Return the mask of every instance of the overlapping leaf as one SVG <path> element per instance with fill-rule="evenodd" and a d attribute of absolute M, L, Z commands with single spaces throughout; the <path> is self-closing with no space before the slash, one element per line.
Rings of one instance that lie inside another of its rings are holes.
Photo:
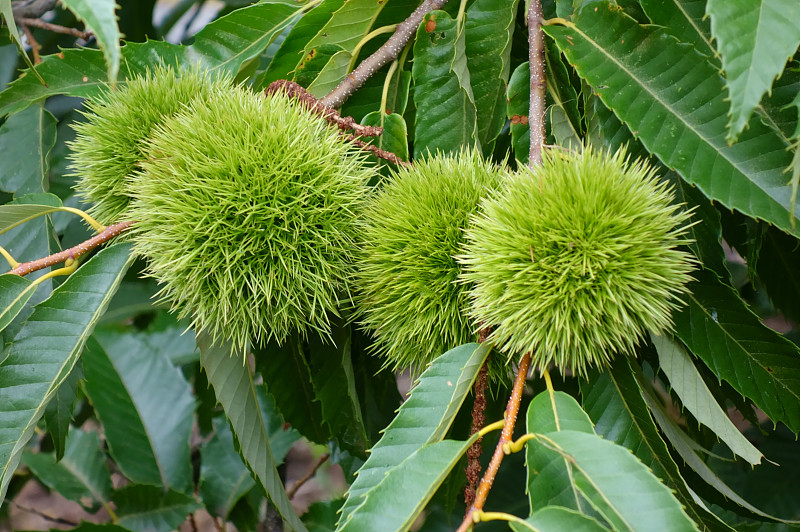
<path fill-rule="evenodd" d="M 37 306 L 17 336 L 0 368 L 0 492 L 0 501 L 4 496 L 11 477 L 19 461 L 21 452 L 30 438 L 46 406 L 60 384 L 66 379 L 76 362 L 82 348 L 132 260 L 129 244 L 118 244 L 103 250 L 54 291 L 49 299 Z"/>
<path fill-rule="evenodd" d="M 198 63 L 215 71 L 223 71 L 235 74 L 244 63 L 259 55 L 303 7 L 299 4 L 292 5 L 280 2 L 266 2 L 239 9 L 209 24 L 195 36 L 193 44 L 188 46 L 175 45 L 160 41 L 150 41 L 143 43 L 129 43 L 121 48 L 122 61 L 119 78 L 125 79 L 142 74 L 161 62 L 175 67 Z M 43 84 L 30 75 L 19 78 L 0 94 L 0 116 L 19 111 L 34 102 L 56 94 L 64 94 L 83 97 L 95 96 L 106 88 L 106 71 L 102 51 L 89 49 L 67 49 L 58 54 L 44 57 L 43 62 L 34 69 L 48 84 Z"/>
<path fill-rule="evenodd" d="M 452 423 L 489 351 L 489 347 L 467 344 L 455 348 L 437 358 L 422 374 L 410 397 L 401 407 L 397 415 L 384 432 L 383 436 L 371 450 L 368 459 L 361 468 L 349 490 L 347 499 L 341 510 L 339 527 L 345 526 L 352 512 L 363 503 L 365 495 L 379 483 L 389 471 L 423 446 L 442 439 Z"/>
<path fill-rule="evenodd" d="M 78 19 L 84 22 L 87 30 L 93 33 L 98 44 L 104 55 L 107 68 L 107 81 L 112 85 L 116 84 L 120 61 L 120 43 L 121 35 L 118 27 L 115 12 L 116 4 L 115 0 L 61 0 L 64 7 L 73 12 Z"/>
<path fill-rule="evenodd" d="M 664 27 L 682 42 L 692 44 L 701 53 L 709 57 L 714 57 L 716 52 L 711 42 L 711 29 L 709 21 L 705 16 L 706 0 L 640 0 L 641 6 L 652 23 Z"/>
<path fill-rule="evenodd" d="M 136 485 L 129 485 L 115 492 L 112 498 L 117 507 L 117 524 L 130 530 L 145 530 L 149 532 L 168 532 L 177 530 L 188 514 L 200 508 L 196 500 L 190 495 L 172 491 L 165 492 L 160 488 L 154 486 Z"/>
<path fill-rule="evenodd" d="M 361 39 L 369 32 L 378 16 L 386 3 L 373 0 L 348 0 L 343 6 L 333 13 L 325 24 L 310 41 L 307 41 L 305 48 L 306 53 L 318 45 L 338 45 L 344 50 L 352 52 Z"/>
<path fill-rule="evenodd" d="M 414 48 L 415 59 L 412 70 L 414 85 L 414 101 L 417 107 L 414 138 L 414 156 L 419 157 L 429 152 L 434 153 L 438 150 L 445 153 L 456 151 L 462 147 L 475 145 L 477 129 L 476 109 L 466 59 L 464 33 L 459 30 L 457 21 L 445 12 L 436 10 L 426 15 L 418 30 Z"/>
<path fill-rule="evenodd" d="M 740 393 L 749 398 L 775 422 L 782 421 L 796 434 L 800 429 L 800 354 L 797 347 L 779 334 L 764 326 L 755 314 L 750 311 L 732 288 L 723 284 L 712 274 L 706 271 L 701 271 L 694 274 L 698 281 L 690 284 L 691 294 L 686 298 L 687 306 L 675 316 L 676 336 L 720 378 L 725 380 Z"/>
<path fill-rule="evenodd" d="M 0 158 L 0 189 L 20 195 L 47 191 L 48 186 L 49 162 L 50 152 L 56 142 L 56 121 L 52 114 L 41 105 L 36 105 L 11 117 L 0 127 L 0 153 L 16 155 Z"/>
<path fill-rule="evenodd" d="M 388 114 L 375 111 L 365 116 L 361 123 L 366 125 L 383 127 L 383 133 L 373 141 L 377 147 L 395 154 L 402 160 L 408 160 L 408 148 L 407 127 L 402 115 L 396 113 Z"/>
<path fill-rule="evenodd" d="M 212 515 L 227 519 L 228 515 L 238 500 L 255 485 L 253 478 L 234 448 L 233 436 L 224 418 L 214 418 L 214 436 L 202 447 L 201 454 L 202 458 L 201 463 L 199 491 L 206 508 Z"/>
<path fill-rule="evenodd" d="M 205 335 L 198 335 L 198 342 L 201 352 L 201 364 L 207 375 L 209 383 L 213 386 L 217 399 L 224 409 L 239 444 L 239 450 L 242 457 L 271 500 L 283 519 L 298 532 L 305 532 L 305 527 L 294 512 L 278 473 L 269 442 L 268 436 L 257 398 L 253 377 L 247 364 L 239 357 L 244 356 L 233 352 L 230 344 L 220 346 L 212 344 L 211 339 Z"/>
<path fill-rule="evenodd" d="M 572 532 L 601 532 L 609 530 L 595 519 L 566 508 L 555 506 L 549 506 L 540 509 L 524 521 L 513 521 L 509 523 L 510 528 L 515 532 L 540 532 L 552 530 L 568 530 Z"/>
<path fill-rule="evenodd" d="M 739 136 L 762 97 L 770 88 L 774 79 L 783 71 L 787 61 L 795 52 L 800 44 L 800 4 L 794 0 L 754 0 L 748 1 L 708 0 L 707 12 L 711 20 L 711 31 L 716 41 L 726 75 L 730 104 L 730 119 L 727 139 L 732 142 Z"/>
<path fill-rule="evenodd" d="M 107 443 L 117 464 L 124 475 L 135 482 L 154 485 L 185 493 L 191 492 L 192 479 L 189 441 L 192 428 L 194 405 L 190 387 L 177 367 L 173 366 L 163 352 L 152 348 L 134 335 L 98 332 L 88 345 L 83 357 L 87 393 L 104 428 Z"/>
<path fill-rule="evenodd" d="M 570 62 L 609 108 L 626 124 L 648 149 L 690 183 L 696 184 L 708 197 L 748 215 L 768 221 L 787 231 L 794 231 L 790 210 L 791 190 L 782 171 L 789 165 L 790 156 L 782 139 L 772 130 L 754 120 L 737 144 L 729 146 L 725 140 L 727 105 L 724 99 L 723 83 L 715 67 L 691 47 L 678 43 L 663 29 L 640 26 L 614 5 L 604 2 L 581 11 L 574 23 L 564 21 L 561 26 L 551 25 L 543 28 L 555 40 Z"/>
<path fill-rule="evenodd" d="M 760 464 L 762 455 L 739 431 L 717 402 L 704 382 L 689 356 L 679 343 L 668 337 L 651 334 L 651 339 L 658 353 L 660 367 L 667 377 L 672 388 L 681 400 L 682 404 L 698 421 L 712 430 L 735 453 L 754 465 Z"/>
<path fill-rule="evenodd" d="M 513 150 L 515 159 L 524 165 L 528 162 L 530 139 L 530 129 L 528 123 L 530 88 L 530 71 L 528 62 L 524 62 L 515 69 L 510 78 L 507 90 L 507 101 L 506 112 L 509 119 Z"/>

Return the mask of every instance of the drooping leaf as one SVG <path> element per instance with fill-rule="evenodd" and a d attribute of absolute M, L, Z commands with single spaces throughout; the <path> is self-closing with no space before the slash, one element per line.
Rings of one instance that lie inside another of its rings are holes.
<path fill-rule="evenodd" d="M 235 450 L 233 438 L 226 419 L 219 417 L 214 419 L 214 436 L 201 448 L 201 463 L 199 492 L 206 508 L 212 515 L 226 519 L 238 500 L 256 484 L 249 471 Z"/>
<path fill-rule="evenodd" d="M 689 515 L 695 522 L 703 524 L 708 530 L 731 531 L 729 527 L 695 498 L 690 491 L 657 428 L 637 382 L 629 358 L 620 358 L 614 362 L 607 372 L 593 374 L 586 380 L 581 380 L 581 392 L 584 407 L 595 423 L 595 431 L 605 438 L 629 449 L 669 487 L 674 491 Z"/>
<path fill-rule="evenodd" d="M 277 471 L 258 401 L 252 375 L 248 365 L 241 359 L 243 355 L 232 352 L 231 344 L 221 345 L 213 345 L 208 335 L 198 335 L 198 342 L 201 352 L 201 364 L 231 425 L 232 430 L 238 441 L 240 454 L 284 520 L 298 532 L 305 532 L 305 528 L 295 513 L 292 507 Z"/>
<path fill-rule="evenodd" d="M 716 57 L 716 51 L 711 43 L 711 30 L 710 23 L 705 15 L 706 7 L 706 0 L 639 0 L 642 8 L 649 19 L 652 23 L 664 27 L 682 42 L 692 44 L 701 53 L 709 57 Z"/>
<path fill-rule="evenodd" d="M 794 55 L 800 44 L 800 3 L 793 0 L 755 0 L 744 2 L 709 0 L 706 8 L 711 21 L 711 31 L 716 41 L 726 75 L 730 104 L 730 118 L 727 137 L 730 142 L 734 142 L 748 122 L 753 111 L 765 93 L 769 91 L 773 81 L 784 69 L 787 60 Z"/>
<path fill-rule="evenodd" d="M 509 525 L 514 532 L 543 532 L 553 530 L 568 530 L 572 532 L 601 532 L 609 530 L 601 524 L 595 519 L 566 508 L 555 506 L 548 506 L 538 510 L 523 522 L 510 522 Z"/>
<path fill-rule="evenodd" d="M 681 345 L 671 338 L 651 334 L 651 339 L 658 353 L 660 366 L 668 378 L 671 386 L 680 399 L 684 407 L 691 412 L 695 419 L 709 428 L 735 453 L 754 465 L 760 464 L 762 455 L 739 431 L 717 402 L 704 382 L 689 356 Z"/>
<path fill-rule="evenodd" d="M 515 69 L 510 78 L 507 91 L 507 101 L 506 114 L 510 121 L 510 127 L 514 156 L 520 164 L 527 164 L 529 154 L 530 138 L 530 129 L 528 123 L 530 88 L 530 77 L 529 62 L 521 64 Z"/>
<path fill-rule="evenodd" d="M 697 443 L 686 434 L 669 415 L 654 396 L 640 374 L 635 375 L 645 398 L 656 421 L 674 449 L 685 463 L 690 467 L 706 482 L 726 498 L 753 513 L 769 520 L 780 521 L 779 518 L 769 515 L 752 505 L 735 492 L 714 473 L 696 452 Z"/>
<path fill-rule="evenodd" d="M 42 193 L 36 194 L 28 194 L 17 199 L 17 201 L 0 206 L 0 234 L 4 233 L 26 222 L 43 215 L 61 210 L 62 203 L 58 197 L 52 194 Z"/>
<path fill-rule="evenodd" d="M 656 154 L 668 167 L 673 168 L 688 182 L 697 185 L 706 196 L 749 216 L 759 218 L 792 232 L 794 214 L 790 212 L 790 189 L 783 174 L 790 157 L 782 138 L 758 121 L 753 121 L 738 143 L 730 146 L 725 142 L 727 105 L 721 80 L 715 67 L 691 47 L 678 43 L 661 28 L 639 26 L 617 7 L 604 2 L 582 10 L 573 23 L 565 21 L 562 26 L 550 25 L 542 29 L 553 38 L 582 78 L 588 82 L 603 101 L 621 119 L 652 153 Z"/>
<path fill-rule="evenodd" d="M 62 5 L 71 11 L 80 20 L 84 22 L 87 30 L 93 33 L 98 44 L 104 55 L 107 68 L 107 79 L 112 86 L 116 84 L 120 61 L 120 43 L 121 35 L 117 23 L 115 12 L 116 4 L 115 0 L 62 0 Z"/>
<path fill-rule="evenodd" d="M 0 128 L 0 153 L 10 155 L 0 158 L 0 189 L 19 195 L 46 191 L 48 187 L 49 161 L 51 150 L 56 142 L 56 120 L 50 112 L 44 109 L 43 105 L 35 105 L 10 117 Z"/>
<path fill-rule="evenodd" d="M 66 451 L 61 461 L 56 461 L 55 453 L 25 453 L 21 462 L 30 469 L 39 481 L 68 499 L 77 502 L 87 508 L 96 511 L 100 504 L 109 502 L 112 488 L 111 477 L 101 445 L 100 438 L 96 432 L 85 432 L 78 428 L 72 428 L 67 439 Z"/>
<path fill-rule="evenodd" d="M 800 354 L 797 347 L 782 336 L 763 325 L 755 314 L 751 312 L 731 287 L 724 285 L 712 274 L 706 271 L 700 271 L 693 274 L 697 280 L 689 285 L 691 293 L 686 298 L 687 306 L 675 316 L 676 336 L 720 378 L 726 381 L 741 394 L 749 398 L 775 422 L 782 421 L 796 434 L 800 429 Z"/>
<path fill-rule="evenodd" d="M 574 472 L 570 463 L 555 452 L 543 446 L 529 443 L 526 447 L 527 487 L 531 513 L 545 506 L 554 505 L 585 512 L 586 502 L 580 495 L 575 487 Z M 546 433 L 562 430 L 573 430 L 594 433 L 593 425 L 588 416 L 572 397 L 562 392 L 555 392 L 552 397 L 546 390 L 538 394 L 528 406 L 526 432 L 531 433 Z"/>
<path fill-rule="evenodd" d="M 382 480 L 364 495 L 362 503 L 351 511 L 337 528 L 337 532 L 360 532 L 368 530 L 378 530 L 388 532 L 402 532 L 408 530 L 459 459 L 471 445 L 477 436 L 465 442 L 449 440 L 430 443 L 415 451 L 396 466 L 388 471 Z"/>
<path fill-rule="evenodd" d="M 665 486 L 637 459 L 626 449 L 591 433 L 564 430 L 541 435 L 527 445 L 542 445 L 560 454 L 570 461 L 575 475 L 575 487 L 616 530 L 627 531 L 651 530 L 654 522 L 659 523 L 659 531 L 698 531 L 697 527 L 686 514 L 669 489 Z"/>
<path fill-rule="evenodd" d="M 419 27 L 414 47 L 414 61 L 412 71 L 414 83 L 414 100 L 417 109 L 414 136 L 414 157 L 420 157 L 427 153 L 450 152 L 476 144 L 477 122 L 475 105 L 466 59 L 464 33 L 457 28 L 458 23 L 445 12 L 436 10 L 427 14 Z"/>
<path fill-rule="evenodd" d="M 358 472 L 356 479 L 349 488 L 348 497 L 341 510 L 339 527 L 344 525 L 355 508 L 362 503 L 366 494 L 382 481 L 385 475 L 422 446 L 441 440 L 449 429 L 490 349 L 476 344 L 467 344 L 455 348 L 437 358 L 421 375 L 409 398 L 401 407 L 393 421 L 385 430 L 381 439 L 372 448 L 367 460 Z"/>
<path fill-rule="evenodd" d="M 477 115 L 477 138 L 480 145 L 485 147 L 491 145 L 502 129 L 505 119 L 505 91 L 509 78 L 511 45 L 518 0 L 476 0 L 467 8 L 464 28 L 466 61 L 470 74 L 470 83 L 474 96 Z"/>
<path fill-rule="evenodd" d="M 197 510 L 202 506 L 190 495 L 174 491 L 164 491 L 156 486 L 138 485 L 128 485 L 114 492 L 111 498 L 117 507 L 118 525 L 133 530 L 145 530 L 149 532 L 169 532 L 177 529 L 189 513 Z"/>
<path fill-rule="evenodd" d="M 375 111 L 365 116 L 362 120 L 362 125 L 378 126 L 383 128 L 383 133 L 373 141 L 377 147 L 395 154 L 402 160 L 408 160 L 408 146 L 407 129 L 405 121 L 401 115 L 396 113 L 386 114 L 379 111 Z"/>
<path fill-rule="evenodd" d="M 67 440 L 76 402 L 77 402 L 77 387 L 83 376 L 82 366 L 79 361 L 72 370 L 67 378 L 58 388 L 55 395 L 45 409 L 44 418 L 48 434 L 50 434 L 54 447 L 56 461 L 61 460 L 65 453 Z"/>
<path fill-rule="evenodd" d="M 148 484 L 185 493 L 191 493 L 190 437 L 193 419 L 194 403 L 189 385 L 178 368 L 174 367 L 164 354 L 132 335 L 99 331 L 90 341 L 83 355 L 83 363 L 86 380 L 85 387 L 97 415 L 103 424 L 106 440 L 112 455 L 123 474 L 136 483 Z"/>
<path fill-rule="evenodd" d="M 276 1 L 261 3 L 239 9 L 210 23 L 194 36 L 194 43 L 188 46 L 176 45 L 160 41 L 150 41 L 143 43 L 129 43 L 121 48 L 122 59 L 119 78 L 123 80 L 144 73 L 160 62 L 178 68 L 182 65 L 199 63 L 210 70 L 235 74 L 243 64 L 259 55 L 302 9 L 300 3 L 290 4 Z M 67 49 L 57 54 L 46 56 L 41 64 L 36 66 L 35 71 L 45 79 L 47 85 L 42 84 L 29 75 L 19 78 L 0 94 L 0 116 L 19 111 L 34 102 L 56 94 L 86 97 L 96 96 L 106 88 L 106 70 L 102 51 L 90 49 Z"/>
<path fill-rule="evenodd" d="M 47 404 L 74 367 L 82 348 L 132 260 L 129 244 L 117 244 L 101 251 L 55 290 L 47 300 L 39 305 L 16 336 L 7 356 L 0 366 L 0 472 L 0 501 L 4 498 L 11 477 L 19 461 L 21 453 L 31 436 Z"/>

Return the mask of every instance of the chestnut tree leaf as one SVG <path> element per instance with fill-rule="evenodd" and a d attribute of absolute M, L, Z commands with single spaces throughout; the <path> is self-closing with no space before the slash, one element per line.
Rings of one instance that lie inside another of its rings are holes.
<path fill-rule="evenodd" d="M 112 86 L 116 84 L 121 57 L 120 46 L 121 35 L 117 23 L 117 18 L 115 14 L 116 0 L 60 0 L 63 6 L 71 11 L 80 21 L 84 22 L 87 30 L 93 33 L 104 56 L 107 68 L 107 80 Z"/>

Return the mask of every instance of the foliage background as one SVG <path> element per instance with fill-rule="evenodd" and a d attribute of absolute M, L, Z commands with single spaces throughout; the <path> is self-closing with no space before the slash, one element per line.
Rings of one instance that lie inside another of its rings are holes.
<path fill-rule="evenodd" d="M 800 516 L 800 454 L 795 436 L 800 428 L 800 358 L 796 322 L 800 314 L 800 256 L 793 190 L 800 176 L 798 140 L 800 8 L 794 0 L 620 0 L 616 2 L 546 1 L 548 143 L 576 147 L 583 141 L 612 148 L 626 144 L 632 154 L 650 159 L 675 186 L 676 199 L 694 212 L 693 251 L 702 264 L 671 338 L 652 338 L 634 360 L 618 360 L 608 372 L 579 381 L 567 375 L 556 378 L 557 395 L 539 395 L 545 384 L 533 376 L 523 401 L 528 433 L 553 434 L 570 419 L 570 434 L 552 436 L 559 447 L 528 444 L 527 451 L 508 457 L 486 506 L 536 521 L 545 506 L 579 509 L 586 527 L 625 529 L 614 517 L 638 510 L 629 500 L 605 506 L 597 501 L 612 492 L 651 495 L 656 504 L 677 500 L 700 529 L 787 530 Z M 387 471 L 405 480 L 403 498 L 375 490 L 363 505 L 351 494 L 339 530 L 390 530 L 377 524 L 392 510 L 417 505 L 384 526 L 398 526 L 422 513 L 419 530 L 454 530 L 463 516 L 461 458 L 468 436 L 469 400 L 462 406 L 486 351 L 470 344 L 449 352 L 425 375 L 401 413 L 395 378 L 367 353 L 370 341 L 359 329 L 340 322 L 333 346 L 313 337 L 255 351 L 253 371 L 193 334 L 149 299 L 157 287 L 137 275 L 143 267 L 122 243 L 101 250 L 65 281 L 58 277 L 33 288 L 28 277 L 0 276 L 4 349 L 0 364 L 0 483 L 5 517 L 24 484 L 36 481 L 93 512 L 110 508 L 114 516 L 74 526 L 75 530 L 172 530 L 201 508 L 242 531 L 272 526 L 265 493 L 293 527 L 334 531 L 341 499 L 319 501 L 298 521 L 281 486 L 282 463 L 291 444 L 302 438 L 324 448 L 350 481 L 367 456 L 391 458 L 363 469 L 351 491 L 373 489 Z M 418 4 L 408 0 L 326 0 L 304 7 L 294 1 L 230 2 L 194 37 L 180 31 L 199 2 L 177 1 L 156 27 L 152 24 L 155 1 L 70 1 L 52 12 L 52 22 L 76 27 L 78 15 L 95 31 L 96 41 L 77 43 L 75 37 L 32 29 L 44 60 L 36 69 L 46 86 L 26 67 L 6 26 L 0 34 L 0 187 L 3 197 L 0 243 L 20 260 L 32 260 L 79 243 L 90 235 L 84 223 L 58 206 L 78 207 L 65 161 L 72 123 L 81 120 L 80 101 L 161 61 L 176 66 L 198 62 L 262 89 L 275 79 L 292 78 L 318 96 L 325 96 L 358 61 L 377 49 L 385 34 L 360 45 L 370 31 L 403 21 Z M 470 0 L 427 15 L 412 44 L 347 100 L 341 111 L 363 123 L 383 125 L 385 133 L 374 142 L 404 158 L 478 143 L 487 158 L 527 161 L 529 79 L 524 4 L 513 0 Z M 577 432 L 593 432 L 632 451 L 675 495 L 653 487 L 631 492 L 641 470 L 610 472 L 610 485 L 586 489 L 587 469 L 574 474 L 553 450 L 617 465 L 629 460 L 595 437 L 581 455 Z M 427 432 L 407 441 L 409 458 L 440 474 L 436 479 L 404 478 L 411 466 L 380 433 L 391 421 L 390 436 L 410 427 Z M 489 399 L 488 420 L 500 419 L 507 391 L 496 389 Z M 557 527 L 576 527 L 567 511 L 550 509 Z M 416 404 L 441 408 L 411 422 L 407 418 Z M 1 0 L 0 11 L 8 20 L 12 2 Z M 508 529 L 506 524 L 486 523 L 479 530 Z M 670 528 L 693 528 L 677 516 Z M 443 397 L 432 395 L 439 385 L 453 391 Z M 14 229 L 15 222 L 52 210 Z M 168 33 L 181 42 L 161 41 Z"/>

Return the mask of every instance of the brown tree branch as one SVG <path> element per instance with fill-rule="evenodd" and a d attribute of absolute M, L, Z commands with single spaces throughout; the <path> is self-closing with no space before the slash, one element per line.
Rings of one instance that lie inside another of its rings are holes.
<path fill-rule="evenodd" d="M 287 490 L 287 498 L 292 499 L 295 495 L 300 487 L 313 477 L 316 472 L 328 459 L 330 455 L 326 453 L 320 456 L 320 457 L 314 465 L 304 476 L 294 483 L 292 487 Z"/>
<path fill-rule="evenodd" d="M 465 518 L 456 532 L 468 532 L 474 523 L 473 514 L 477 511 L 482 510 L 501 463 L 505 455 L 503 448 L 505 444 L 513 441 L 512 437 L 516 422 L 523 390 L 531 360 L 531 353 L 526 353 L 520 361 L 512 391 L 504 415 L 505 421 L 500 438 L 491 460 L 477 489 L 475 500 L 468 509 Z"/>
<path fill-rule="evenodd" d="M 34 261 L 23 263 L 12 269 L 9 273 L 23 276 L 47 267 L 64 262 L 68 259 L 75 259 L 89 252 L 100 245 L 110 240 L 121 233 L 128 230 L 135 222 L 123 222 L 109 226 L 101 233 L 73 247 L 55 254 Z"/>
<path fill-rule="evenodd" d="M 24 24 L 19 24 L 20 29 L 22 30 L 26 37 L 31 48 L 33 57 L 33 64 L 36 65 L 40 64 L 42 61 L 39 51 L 41 49 L 41 45 L 38 44 L 28 26 Z"/>
<path fill-rule="evenodd" d="M 410 162 L 404 161 L 402 160 L 395 154 L 386 150 L 381 149 L 374 145 L 368 143 L 351 135 L 347 135 L 348 140 L 363 149 L 371 152 L 378 157 L 393 163 L 399 166 L 408 167 L 412 166 Z"/>
<path fill-rule="evenodd" d="M 85 40 L 90 38 L 93 34 L 89 32 L 54 24 L 46 22 L 38 18 L 33 18 L 21 17 L 15 19 L 20 25 L 34 27 L 58 33 L 71 35 Z"/>
<path fill-rule="evenodd" d="M 476 489 L 481 473 L 480 457 L 482 453 L 482 438 L 478 438 L 470 447 L 467 452 L 467 459 L 468 461 L 466 469 L 467 485 L 464 490 L 465 504 L 468 509 L 472 507 L 476 496 Z M 474 386 L 474 390 L 475 394 L 473 406 L 472 417 L 471 436 L 482 429 L 485 424 L 485 418 L 486 400 L 485 393 L 487 385 L 488 375 L 488 358 L 482 366 Z"/>
<path fill-rule="evenodd" d="M 39 18 L 47 12 L 55 8 L 55 7 L 59 0 L 20 0 L 16 1 L 12 1 L 11 4 L 13 15 L 16 21 L 22 18 Z"/>
<path fill-rule="evenodd" d="M 399 24 L 396 30 L 384 45 L 362 62 L 335 88 L 327 95 L 319 100 L 323 105 L 332 108 L 339 108 L 349 96 L 354 92 L 381 67 L 394 60 L 400 53 L 416 32 L 425 15 L 431 11 L 441 9 L 449 0 L 425 0 L 406 20 Z"/>
<path fill-rule="evenodd" d="M 527 16 L 527 20 L 529 32 L 530 95 L 529 113 L 528 120 L 530 131 L 529 166 L 541 164 L 542 160 L 542 149 L 545 139 L 545 93 L 546 89 L 544 39 L 541 29 L 543 18 L 543 12 L 540 0 L 531 0 Z"/>

